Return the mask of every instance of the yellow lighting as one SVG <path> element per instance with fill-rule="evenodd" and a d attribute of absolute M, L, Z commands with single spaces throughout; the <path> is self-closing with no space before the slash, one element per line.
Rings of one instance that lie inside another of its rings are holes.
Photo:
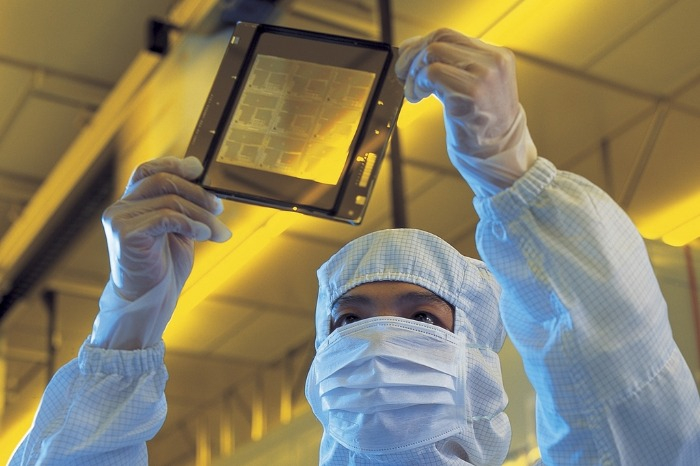
<path fill-rule="evenodd" d="M 700 216 L 698 216 L 677 228 L 674 229 L 662 236 L 662 241 L 672 246 L 683 246 L 700 237 Z"/>
<path fill-rule="evenodd" d="M 503 466 L 529 466 L 529 464 L 524 454 L 514 459 L 508 460 L 504 462 Z"/>
<path fill-rule="evenodd" d="M 503 466 L 529 466 L 537 463 L 537 462 L 541 457 L 540 452 L 538 446 L 529 451 L 522 454 L 503 463 Z"/>
<path fill-rule="evenodd" d="M 227 245 L 212 245 L 207 249 L 197 251 L 197 258 L 191 275 L 187 282 L 179 300 L 173 319 L 166 330 L 164 337 L 166 341 L 178 340 L 179 334 L 187 330 L 180 324 L 185 322 L 189 312 L 202 302 L 213 292 L 228 281 L 266 247 L 274 239 L 280 235 L 286 230 L 299 218 L 299 214 L 285 211 L 277 211 L 272 215 L 261 225 L 246 232 L 241 230 L 256 222 L 250 221 L 232 226 L 234 237 Z M 260 209 L 259 212 L 268 213 L 268 209 Z M 236 238 L 240 238 L 236 243 Z"/>
<path fill-rule="evenodd" d="M 211 450 L 209 434 L 209 427 L 206 419 L 200 419 L 197 423 L 195 436 L 196 442 L 196 451 L 195 466 L 209 466 L 211 463 Z"/>
<path fill-rule="evenodd" d="M 415 104 L 405 101 L 401 109 L 397 123 L 397 127 L 401 129 L 407 129 L 413 126 L 420 121 L 425 121 L 425 118 L 432 119 L 436 117 L 441 117 L 442 113 L 442 104 L 437 98 L 432 95 L 431 96 Z"/>
<path fill-rule="evenodd" d="M 645 217 L 634 219 L 637 227 L 644 238 L 651 239 L 660 239 L 671 246 L 682 246 L 700 237 L 700 192 L 680 200 L 674 204 Z"/>
<path fill-rule="evenodd" d="M 118 84 L 106 99 L 90 124 L 79 134 L 34 195 L 20 216 L 11 226 L 0 242 L 0 285 L 11 281 L 16 270 L 20 268 L 33 244 L 39 240 L 51 221 L 53 213 L 62 212 L 63 205 L 84 177 L 100 163 L 103 150 L 133 108 L 132 103 L 134 96 L 159 63 L 159 59 L 143 51 L 134 61 Z"/>
<path fill-rule="evenodd" d="M 533 447 L 527 454 L 527 459 L 529 463 L 530 464 L 534 464 L 539 460 L 541 459 L 541 455 L 539 447 Z"/>
<path fill-rule="evenodd" d="M 99 110 L 67 150 L 10 230 L 0 240 L 0 286 L 5 282 L 11 280 L 33 245 L 38 242 L 55 212 L 61 212 L 62 208 L 82 179 L 90 176 L 90 171 L 103 160 L 102 154 L 130 117 L 134 115 L 143 99 L 143 90 L 153 78 L 162 62 L 160 56 L 142 51 L 133 61 L 113 90 L 101 105 Z M 15 405 L 12 410 L 18 414 L 9 416 L 6 409 L 0 423 L 0 464 L 6 464 L 17 446 L 32 424 L 39 402 L 38 395 L 25 401 L 20 400 L 21 406 Z M 216 5 L 218 0 L 184 0 L 176 2 L 167 18 L 174 24 L 196 26 Z M 152 158 L 160 152 L 150 152 L 152 144 L 150 140 L 148 147 L 142 158 Z M 173 46 L 178 42 L 178 38 L 173 36 Z M 128 165 L 129 172 L 136 165 Z M 196 117 L 201 107 L 194 112 Z M 153 125 L 144 124 L 145 129 Z M 199 87 L 198 83 L 189 87 Z M 163 113 L 156 116 L 162 119 Z"/>
<path fill-rule="evenodd" d="M 165 59 L 158 70 L 142 88 L 132 104 L 135 109 L 121 127 L 118 140 L 119 154 L 119 184 L 124 185 L 134 167 L 147 160 L 167 154 L 181 154 L 185 152 L 190 136 L 197 122 L 228 39 L 230 32 L 219 36 L 203 38 L 193 34 L 186 34 Z M 190 335 L 188 328 L 196 314 L 190 312 L 249 262 L 273 240 L 290 226 L 298 214 L 267 209 L 228 205 L 221 218 L 233 231 L 233 238 L 224 244 L 198 243 L 194 268 L 180 297 L 176 311 L 164 335 L 168 344 L 186 341 Z M 233 218 L 226 218 L 231 212 Z"/>
<path fill-rule="evenodd" d="M 31 426 L 39 403 L 38 399 L 26 404 L 21 415 L 14 418 L 14 422 L 10 422 L 9 425 L 2 424 L 0 447 L 0 464 L 6 464 L 17 446 Z"/>
<path fill-rule="evenodd" d="M 601 9 L 595 7 L 593 3 L 606 3 L 601 0 L 569 0 L 565 2 L 553 0 L 539 0 L 541 1 L 501 2 L 487 2 L 491 4 L 496 4 L 493 9 L 500 7 L 502 13 L 508 14 L 499 20 L 495 26 L 489 28 L 482 37 L 484 41 L 496 45 L 516 48 L 522 50 L 551 50 L 551 40 L 561 41 L 572 35 L 565 32 L 574 24 L 578 24 L 587 19 L 597 18 L 596 14 Z M 463 18 L 464 23 L 468 24 L 470 18 Z M 495 11 L 486 12 L 493 15 Z M 513 8 L 508 11 L 503 10 Z"/>
<path fill-rule="evenodd" d="M 264 437 L 266 429 L 265 422 L 265 418 L 264 403 L 259 384 L 255 389 L 252 400 L 251 429 L 251 440 L 258 441 Z"/>
<path fill-rule="evenodd" d="M 231 456 L 234 451 L 234 436 L 235 434 L 230 406 L 226 402 L 225 406 L 226 408 L 220 411 L 219 434 L 219 450 L 220 456 L 225 457 Z"/>

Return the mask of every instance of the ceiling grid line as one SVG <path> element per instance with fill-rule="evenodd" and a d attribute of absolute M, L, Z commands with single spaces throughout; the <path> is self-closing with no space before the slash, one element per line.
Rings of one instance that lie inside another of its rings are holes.
<path fill-rule="evenodd" d="M 524 60 L 543 68 L 570 76 L 578 80 L 601 86 L 608 89 L 626 94 L 630 96 L 654 101 L 665 98 L 664 95 L 651 92 L 625 84 L 575 68 L 569 65 L 555 62 L 525 51 L 512 48 L 516 58 Z"/>
<path fill-rule="evenodd" d="M 497 17 L 492 20 L 490 24 L 486 25 L 481 32 L 477 33 L 477 37 L 481 38 L 487 34 L 497 26 L 501 21 L 507 17 L 516 10 L 524 3 L 528 0 L 519 0 L 514 3 L 507 9 Z"/>
<path fill-rule="evenodd" d="M 662 14 L 681 0 L 668 0 L 654 9 L 648 12 L 644 17 L 639 19 L 636 23 L 630 27 L 622 29 L 620 34 L 616 40 L 610 42 L 596 54 L 591 57 L 588 61 L 582 64 L 582 69 L 589 70 L 621 45 L 627 41 L 656 20 Z"/>
<path fill-rule="evenodd" d="M 665 123 L 670 107 L 669 102 L 665 100 L 660 100 L 656 107 L 653 118 L 643 141 L 640 147 L 639 153 L 634 162 L 632 173 L 627 182 L 623 190 L 619 203 L 623 209 L 627 209 L 630 205 L 633 196 L 647 167 L 652 154 L 655 148 L 660 133 Z"/>

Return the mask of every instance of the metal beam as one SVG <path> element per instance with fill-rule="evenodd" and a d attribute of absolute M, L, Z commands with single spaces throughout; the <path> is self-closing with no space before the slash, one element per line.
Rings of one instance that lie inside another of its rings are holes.
<path fill-rule="evenodd" d="M 56 369 L 56 356 L 61 344 L 61 335 L 58 323 L 56 300 L 56 293 L 50 290 L 44 292 L 42 296 L 45 304 L 48 317 L 48 322 L 46 339 L 48 356 L 47 361 L 47 386 L 54 374 Z"/>
<path fill-rule="evenodd" d="M 393 222 L 393 228 L 404 228 L 408 226 L 402 167 L 403 169 L 398 130 L 395 126 L 390 142 L 390 148 L 389 153 L 391 161 L 391 199 Z M 393 44 L 393 32 L 391 0 L 378 0 L 378 5 L 380 21 L 381 39 L 384 43 Z"/>
<path fill-rule="evenodd" d="M 632 173 L 628 179 L 624 189 L 619 203 L 622 208 L 627 210 L 637 189 L 657 142 L 660 133 L 670 109 L 670 103 L 664 99 L 658 102 L 653 119 L 646 134 L 638 156 L 635 161 Z"/>
<path fill-rule="evenodd" d="M 49 248 L 61 223 L 70 215 L 77 204 L 85 201 L 82 190 L 86 181 L 94 180 L 97 174 L 111 159 L 110 145 L 123 124 L 132 113 L 145 86 L 161 62 L 161 57 L 143 50 L 132 63 L 118 83 L 101 104 L 90 125 L 86 126 L 43 182 L 22 213 L 0 241 L 0 294 L 5 294 L 0 312 L 0 322 L 14 301 L 25 294 L 34 283 L 24 277 L 18 285 L 17 280 L 21 274 L 27 273 L 28 264 L 35 259 L 43 260 L 42 248 Z M 217 0 L 182 0 L 172 10 L 167 20 L 186 28 L 199 22 L 210 12 Z M 69 76 L 58 76 L 58 80 L 50 83 L 49 88 L 72 93 L 62 81 Z M 42 272 L 41 267 L 33 266 L 29 272 L 36 274 Z"/>
<path fill-rule="evenodd" d="M 7 359 L 8 349 L 7 340 L 2 329 L 0 327 L 0 429 L 2 426 L 2 422 L 4 418 L 4 410 L 6 405 L 7 387 L 7 377 L 8 373 L 7 366 Z"/>

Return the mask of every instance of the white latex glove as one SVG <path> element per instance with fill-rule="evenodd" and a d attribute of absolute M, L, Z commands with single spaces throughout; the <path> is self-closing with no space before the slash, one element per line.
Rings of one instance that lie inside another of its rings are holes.
<path fill-rule="evenodd" d="M 528 133 L 524 112 L 519 104 L 513 53 L 507 49 L 490 45 L 448 29 L 440 29 L 426 36 L 405 40 L 400 47 L 400 55 L 396 65 L 397 76 L 405 83 L 404 90 L 407 100 L 415 103 L 433 93 L 443 104 L 446 129 L 448 154 L 452 162 L 478 195 L 492 195 L 509 186 L 533 165 L 537 153 Z"/>
<path fill-rule="evenodd" d="M 192 269 L 194 241 L 210 241 L 223 242 L 230 238 L 231 232 L 217 217 L 223 210 L 222 201 L 190 181 L 201 175 L 202 165 L 196 158 L 179 159 L 174 157 L 165 157 L 142 164 L 134 171 L 122 198 L 105 210 L 102 218 L 109 251 L 111 272 L 110 279 L 100 300 L 100 309 L 93 328 L 91 345 L 115 349 L 134 349 L 148 347 L 158 343 L 175 307 L 180 292 Z"/>

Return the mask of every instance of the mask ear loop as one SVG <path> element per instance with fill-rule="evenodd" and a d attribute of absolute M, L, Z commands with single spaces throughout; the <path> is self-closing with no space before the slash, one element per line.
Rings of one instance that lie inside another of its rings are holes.
<path fill-rule="evenodd" d="M 469 321 L 467 317 L 467 311 L 460 307 L 464 296 L 457 296 L 453 305 L 454 315 L 454 332 L 458 346 L 457 388 L 461 418 L 466 422 L 469 420 L 468 403 L 468 391 L 469 381 L 467 380 L 468 368 L 467 366 L 468 362 L 467 352 L 470 344 L 467 340 L 468 326 Z M 472 289 L 473 285 L 468 284 L 468 273 L 465 271 L 459 290 L 467 290 Z"/>
<path fill-rule="evenodd" d="M 468 361 L 467 354 L 468 348 L 468 344 L 465 332 L 457 333 L 457 309 L 455 306 L 455 334 L 458 344 L 458 352 L 457 385 L 458 385 L 457 389 L 459 400 L 459 404 L 461 411 L 461 418 L 466 421 L 469 417 L 469 414 L 467 409 L 468 389 L 468 385 L 469 381 L 467 379 L 468 369 L 467 365 Z"/>
<path fill-rule="evenodd" d="M 468 332 L 468 321 L 466 313 L 467 311 L 457 306 L 453 306 L 454 310 L 454 327 L 453 332 L 457 335 L 461 337 L 465 337 Z M 464 339 L 465 343 L 466 343 L 466 338 Z"/>

